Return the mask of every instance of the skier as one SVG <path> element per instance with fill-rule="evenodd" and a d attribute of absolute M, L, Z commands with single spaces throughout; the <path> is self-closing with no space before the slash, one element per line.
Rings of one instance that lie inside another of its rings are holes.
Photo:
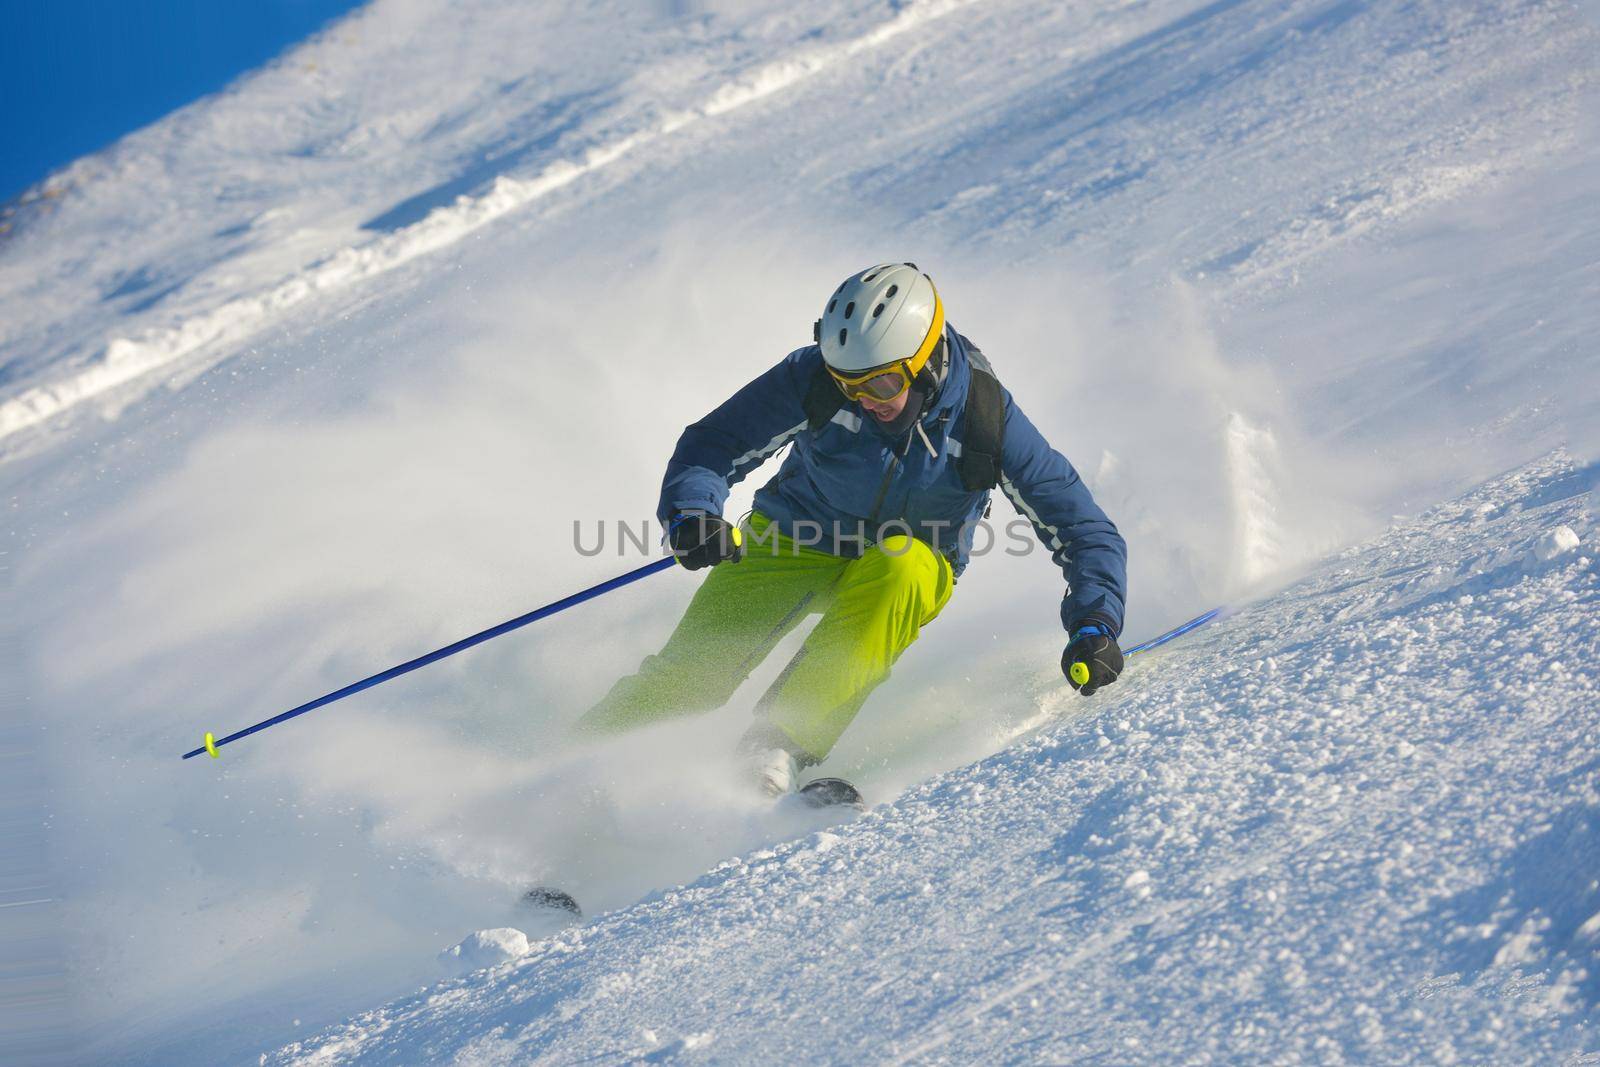
<path fill-rule="evenodd" d="M 1124 663 L 1118 644 L 1125 596 L 1125 543 L 1068 461 L 1047 442 L 999 384 L 978 347 L 946 323 L 943 302 L 930 277 L 911 264 L 881 264 L 849 276 L 830 296 L 811 345 L 798 349 L 684 431 L 667 466 L 658 512 L 675 555 L 687 569 L 713 568 L 664 647 L 613 688 L 579 723 L 585 731 L 608 732 L 722 706 L 781 639 L 811 613 L 823 616 L 803 646 L 758 703 L 755 722 L 739 743 L 759 787 L 774 797 L 793 791 L 801 769 L 820 763 L 898 658 L 943 608 L 970 555 L 976 522 L 988 513 L 989 491 L 998 486 L 1030 523 L 1068 579 L 1060 615 L 1069 636 L 1061 665 L 1071 685 L 1085 696 L 1116 680 Z M 739 527 L 720 514 L 731 487 L 789 442 L 793 447 L 775 477 L 755 494 L 754 509 Z M 814 803 L 860 802 L 850 785 L 830 778 L 806 787 Z"/>

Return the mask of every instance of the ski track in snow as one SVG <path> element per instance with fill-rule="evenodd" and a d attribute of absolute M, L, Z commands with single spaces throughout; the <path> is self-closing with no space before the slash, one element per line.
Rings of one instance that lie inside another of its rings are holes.
<path fill-rule="evenodd" d="M 1163 217 L 1175 209 L 1155 179 L 1167 173 L 1179 192 L 1211 155 L 1249 166 L 1290 138 L 1303 162 L 1324 170 L 1325 198 L 1306 203 L 1304 189 L 1286 187 L 1288 212 L 1261 207 L 1259 190 L 1211 178 L 1225 228 L 1190 219 L 1168 235 L 1169 253 L 1202 236 L 1200 247 L 1178 257 L 1196 277 L 1222 276 L 1241 292 L 1276 284 L 1333 243 L 1348 241 L 1545 159 L 1574 140 L 1568 102 L 1583 86 L 1522 75 L 1565 59 L 1577 42 L 1558 25 L 1559 5 L 1536 3 L 1440 5 L 1386 15 L 1349 3 L 1167 5 L 1151 13 L 1048 14 L 1076 44 L 1064 53 L 1046 32 L 1029 42 L 1016 104 L 999 115 L 954 93 L 929 105 L 950 106 L 951 148 L 911 147 L 909 165 L 926 167 L 984 145 L 999 173 L 974 186 L 939 180 L 937 197 L 909 214 L 909 221 L 997 242 L 1075 239 L 1130 267 L 1152 256 L 1149 242 L 1129 241 L 1104 208 L 1126 190 L 1152 198 L 1130 212 Z M 561 99 L 531 99 L 519 114 L 514 95 L 493 103 L 537 145 L 552 140 L 533 174 L 494 173 L 485 191 L 457 195 L 410 224 L 369 238 L 351 222 L 380 197 L 396 198 L 416 180 L 403 172 L 356 201 L 323 204 L 321 217 L 300 218 L 281 202 L 269 170 L 256 179 L 256 212 L 184 252 L 195 265 L 161 270 L 140 259 L 141 244 L 180 220 L 149 218 L 141 231 L 113 215 L 105 224 L 129 228 L 127 252 L 106 250 L 65 223 L 60 287 L 81 286 L 80 302 L 56 309 L 26 269 L 0 289 L 0 344 L 5 344 L 12 395 L 0 401 L 0 440 L 16 438 L 93 399 L 112 417 L 164 379 L 185 385 L 207 366 L 249 350 L 252 341 L 319 298 L 352 293 L 418 259 L 456 248 L 486 227 L 687 131 L 799 87 L 826 71 L 846 82 L 848 62 L 901 37 L 920 37 L 973 0 L 926 0 L 838 20 L 848 36 L 827 41 L 824 20 L 781 28 L 736 56 L 742 70 L 679 104 L 677 41 L 656 58 L 667 91 L 652 94 L 648 70 L 615 105 L 570 117 Z M 1441 61 L 1458 70 L 1477 107 L 1470 120 L 1440 123 L 1420 141 L 1404 130 L 1357 169 L 1321 155 L 1318 140 L 1363 136 L 1360 115 L 1381 129 L 1440 109 L 1443 98 L 1415 70 Z M 425 115 L 401 111 L 319 147 L 329 162 L 342 162 L 372 140 L 415 128 L 404 147 L 458 167 L 462 146 L 429 143 L 459 117 L 445 114 L 430 131 Z M 1370 57 L 1390 20 L 1407 33 L 1435 34 L 1383 68 Z M 896 165 L 893 157 L 856 162 L 848 181 L 870 195 Z M 1325 40 L 1344 68 L 1277 70 Z M 1273 110 L 1235 89 L 1264 74 L 1275 76 Z M 127 294 L 131 320 L 155 322 L 136 333 L 97 305 Z M 121 151 L 160 155 L 159 127 Z M 199 192 L 181 172 L 159 175 L 181 197 Z M 318 50 L 338 52 L 340 29 L 304 50 L 312 67 Z M 1183 96 L 1217 96 L 1209 112 L 1188 113 Z M 385 13 L 381 8 L 349 21 L 351 37 Z M 1319 90 L 1348 100 L 1321 110 L 1311 100 Z M 489 32 L 528 32 L 485 3 L 504 23 Z M 74 203 L 33 200 L 73 218 Z M 70 197 L 70 173 L 47 192 Z M 26 245 L 30 228 L 18 222 L 12 244 Z M 1521 38 L 1523 51 L 1507 53 L 1501 37 Z M 251 186 L 228 197 L 250 203 Z M 40 352 L 60 354 L 37 369 Z"/>
<path fill-rule="evenodd" d="M 725 863 L 696 882 L 548 939 L 518 961 L 422 992 L 267 1057 L 268 1064 L 626 1060 L 667 1052 L 685 1061 L 781 1061 L 819 1055 L 833 1062 L 1305 1061 L 1554 1062 L 1589 1046 L 1600 981 L 1594 968 L 1600 896 L 1591 876 L 1600 853 L 1600 632 L 1600 578 L 1591 554 L 1600 473 L 1557 456 L 1500 478 L 1330 562 L 1314 575 L 1143 665 L 1090 717 L 1060 723 L 993 757 L 934 779 L 853 822 Z M 695 1034 L 703 1043 L 669 1049 L 667 1036 Z M 1550 531 L 1588 529 L 1580 546 Z"/>
<path fill-rule="evenodd" d="M 925 0 L 905 7 L 878 26 L 854 39 L 802 49 L 764 64 L 715 88 L 697 107 L 666 113 L 645 129 L 608 137 L 603 135 L 577 158 L 559 159 L 531 178 L 497 177 L 490 191 L 480 196 L 463 196 L 399 231 L 335 253 L 303 268 L 265 291 L 236 297 L 177 326 L 135 338 L 115 337 L 91 366 L 61 381 L 33 387 L 0 404 L 0 440 L 37 425 L 82 402 L 137 381 L 190 356 L 204 348 L 244 342 L 271 321 L 312 298 L 362 283 L 419 258 L 453 246 L 494 221 L 699 121 L 729 113 L 777 93 L 866 49 L 875 48 L 973 0 Z"/>

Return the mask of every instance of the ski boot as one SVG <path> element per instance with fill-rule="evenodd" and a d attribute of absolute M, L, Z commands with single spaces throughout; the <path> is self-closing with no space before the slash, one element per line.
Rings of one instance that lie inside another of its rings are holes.
<path fill-rule="evenodd" d="M 757 789 L 764 795 L 771 798 L 778 798 L 793 792 L 799 771 L 798 763 L 793 754 L 782 748 L 770 748 L 751 755 L 747 764 Z"/>
<path fill-rule="evenodd" d="M 738 744 L 737 751 L 746 770 L 747 778 L 761 794 L 769 798 L 781 798 L 795 791 L 802 761 L 791 748 L 785 735 L 769 723 L 758 720 L 745 733 Z"/>

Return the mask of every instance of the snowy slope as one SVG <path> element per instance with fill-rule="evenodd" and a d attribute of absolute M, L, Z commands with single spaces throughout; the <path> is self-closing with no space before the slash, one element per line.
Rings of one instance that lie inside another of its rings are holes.
<path fill-rule="evenodd" d="M 269 1056 L 266 1063 L 769 1062 L 1554 1062 L 1595 1047 L 1600 971 L 1600 774 L 1593 756 L 1600 729 L 1600 572 L 1589 552 L 1600 528 L 1600 471 L 1557 457 L 1511 473 L 1335 559 L 1293 586 L 1143 665 L 1091 716 L 1070 715 L 993 757 L 933 779 L 850 823 L 728 860 L 697 881 L 543 942 L 516 961 L 432 988 Z"/>
<path fill-rule="evenodd" d="M 688 936 L 700 894 L 771 876 L 724 867 L 702 890 L 630 904 L 806 832 L 741 797 L 721 756 L 781 655 L 722 713 L 589 750 L 571 746 L 564 727 L 668 632 L 695 582 L 669 575 L 236 746 L 222 762 L 175 760 L 207 730 L 226 731 L 637 564 L 638 554 L 578 555 L 572 525 L 650 515 L 664 457 L 682 426 L 807 337 L 819 294 L 859 263 L 911 257 L 934 271 L 958 326 L 981 343 L 1030 415 L 1083 470 L 1133 545 L 1130 632 L 1143 637 L 1224 599 L 1259 606 L 1157 664 L 1107 712 L 1055 727 L 1060 744 L 1179 745 L 1181 734 L 1134 738 L 1116 724 L 1176 713 L 1149 694 L 1181 690 L 1242 732 L 1313 717 L 1329 693 L 1224 683 L 1226 647 L 1291 648 L 1305 621 L 1269 593 L 1330 553 L 1563 445 L 1586 464 L 1600 448 L 1594 307 L 1600 306 L 1596 30 L 1582 10 L 1553 0 L 994 2 L 537 6 L 506 0 L 378 0 L 273 65 L 70 168 L 7 209 L 0 238 L 0 483 L 7 503 L 4 757 L 31 770 L 6 781 L 22 833 L 6 844 L 0 937 L 41 988 L 30 1021 L 72 1063 L 241 1061 L 437 979 L 436 953 L 472 931 L 520 922 L 509 902 L 529 880 L 561 880 L 636 947 Z M 887 822 L 924 810 L 947 877 L 1005 851 L 939 793 L 1046 750 L 1038 740 L 962 771 L 1064 712 L 1057 683 L 1059 577 L 1044 557 L 979 559 L 949 608 L 864 711 L 828 764 L 892 806 L 838 833 L 868 851 Z M 1460 874 L 1450 893 L 1522 882 L 1510 841 L 1537 838 L 1566 755 L 1504 746 L 1498 758 L 1530 761 L 1521 780 L 1464 797 L 1460 817 L 1501 827 L 1474 860 L 1437 835 L 1418 852 Z M 1112 751 L 1019 790 L 1017 822 L 1034 835 L 1173 818 L 1104 787 L 1138 773 Z M 1207 859 L 1125 840 L 1117 855 L 1152 876 L 1152 902 L 1280 844 L 1256 778 L 1217 771 L 1238 793 Z M 1341 757 L 1399 743 L 1352 711 L 1326 743 L 1318 802 L 1347 829 L 1350 880 L 1375 845 L 1362 795 L 1404 784 L 1347 777 Z M 1467 973 L 1435 938 L 1394 922 L 1370 934 L 1389 997 L 1412 975 Z M 1451 635 L 1417 615 L 1407 676 L 1419 686 L 1450 687 Z M 1544 1031 L 1507 1021 L 1506 1050 L 1578 1047 L 1589 1009 L 1581 991 Z M 1124 894 L 1083 893 L 1076 940 L 1131 945 Z M 660 997 L 586 932 L 572 972 Z M 1363 965 L 1305 956 L 1306 986 L 1342 998 Z M 1382 895 L 1303 898 L 1341 927 L 1366 926 Z M 1065 857 L 988 879 L 1010 898 L 1071 867 Z M 991 980 L 966 968 L 926 985 L 956 1006 Z M 1436 743 L 1441 775 L 1481 757 L 1465 732 Z M 1472 534 L 1517 551 L 1537 530 L 1508 517 Z M 1527 695 L 1533 723 L 1576 700 L 1564 681 Z M 1120 1004 L 1154 993 L 1133 971 L 1097 973 Z M 1169 773 L 1203 778 L 1226 753 L 1189 746 Z M 948 928 L 1001 976 L 1006 942 Z M 1585 591 L 1570 561 L 1514 579 Z M 786 1013 L 826 1011 L 804 985 L 776 986 Z M 900 1022 L 961 1014 L 909 995 Z M 921 890 L 874 910 L 904 930 Z M 1196 1028 L 1238 1020 L 1191 997 Z M 1527 941 L 1530 974 L 1560 949 Z M 1287 703 L 1264 717 L 1251 701 L 1273 691 Z M 439 1021 L 446 1042 L 472 1025 Z"/>

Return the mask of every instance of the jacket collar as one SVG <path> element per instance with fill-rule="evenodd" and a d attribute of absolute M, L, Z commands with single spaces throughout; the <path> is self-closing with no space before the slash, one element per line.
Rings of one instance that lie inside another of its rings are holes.
<path fill-rule="evenodd" d="M 969 389 L 970 375 L 970 361 L 967 355 L 964 338 L 947 323 L 945 327 L 946 357 L 946 374 L 939 390 L 919 420 L 926 433 L 931 433 L 943 423 L 948 433 L 948 424 L 955 422 L 964 406 Z M 901 445 L 911 448 L 915 427 L 910 424 L 898 433 L 889 434 L 879 422 L 862 412 L 862 420 L 882 438 L 893 443 L 899 451 Z"/>
<path fill-rule="evenodd" d="M 953 422 L 964 406 L 968 392 L 970 379 L 970 364 L 965 345 L 965 339 L 947 323 L 945 327 L 946 359 L 946 371 L 943 383 L 921 420 L 924 426 L 936 425 L 944 417 Z"/>

